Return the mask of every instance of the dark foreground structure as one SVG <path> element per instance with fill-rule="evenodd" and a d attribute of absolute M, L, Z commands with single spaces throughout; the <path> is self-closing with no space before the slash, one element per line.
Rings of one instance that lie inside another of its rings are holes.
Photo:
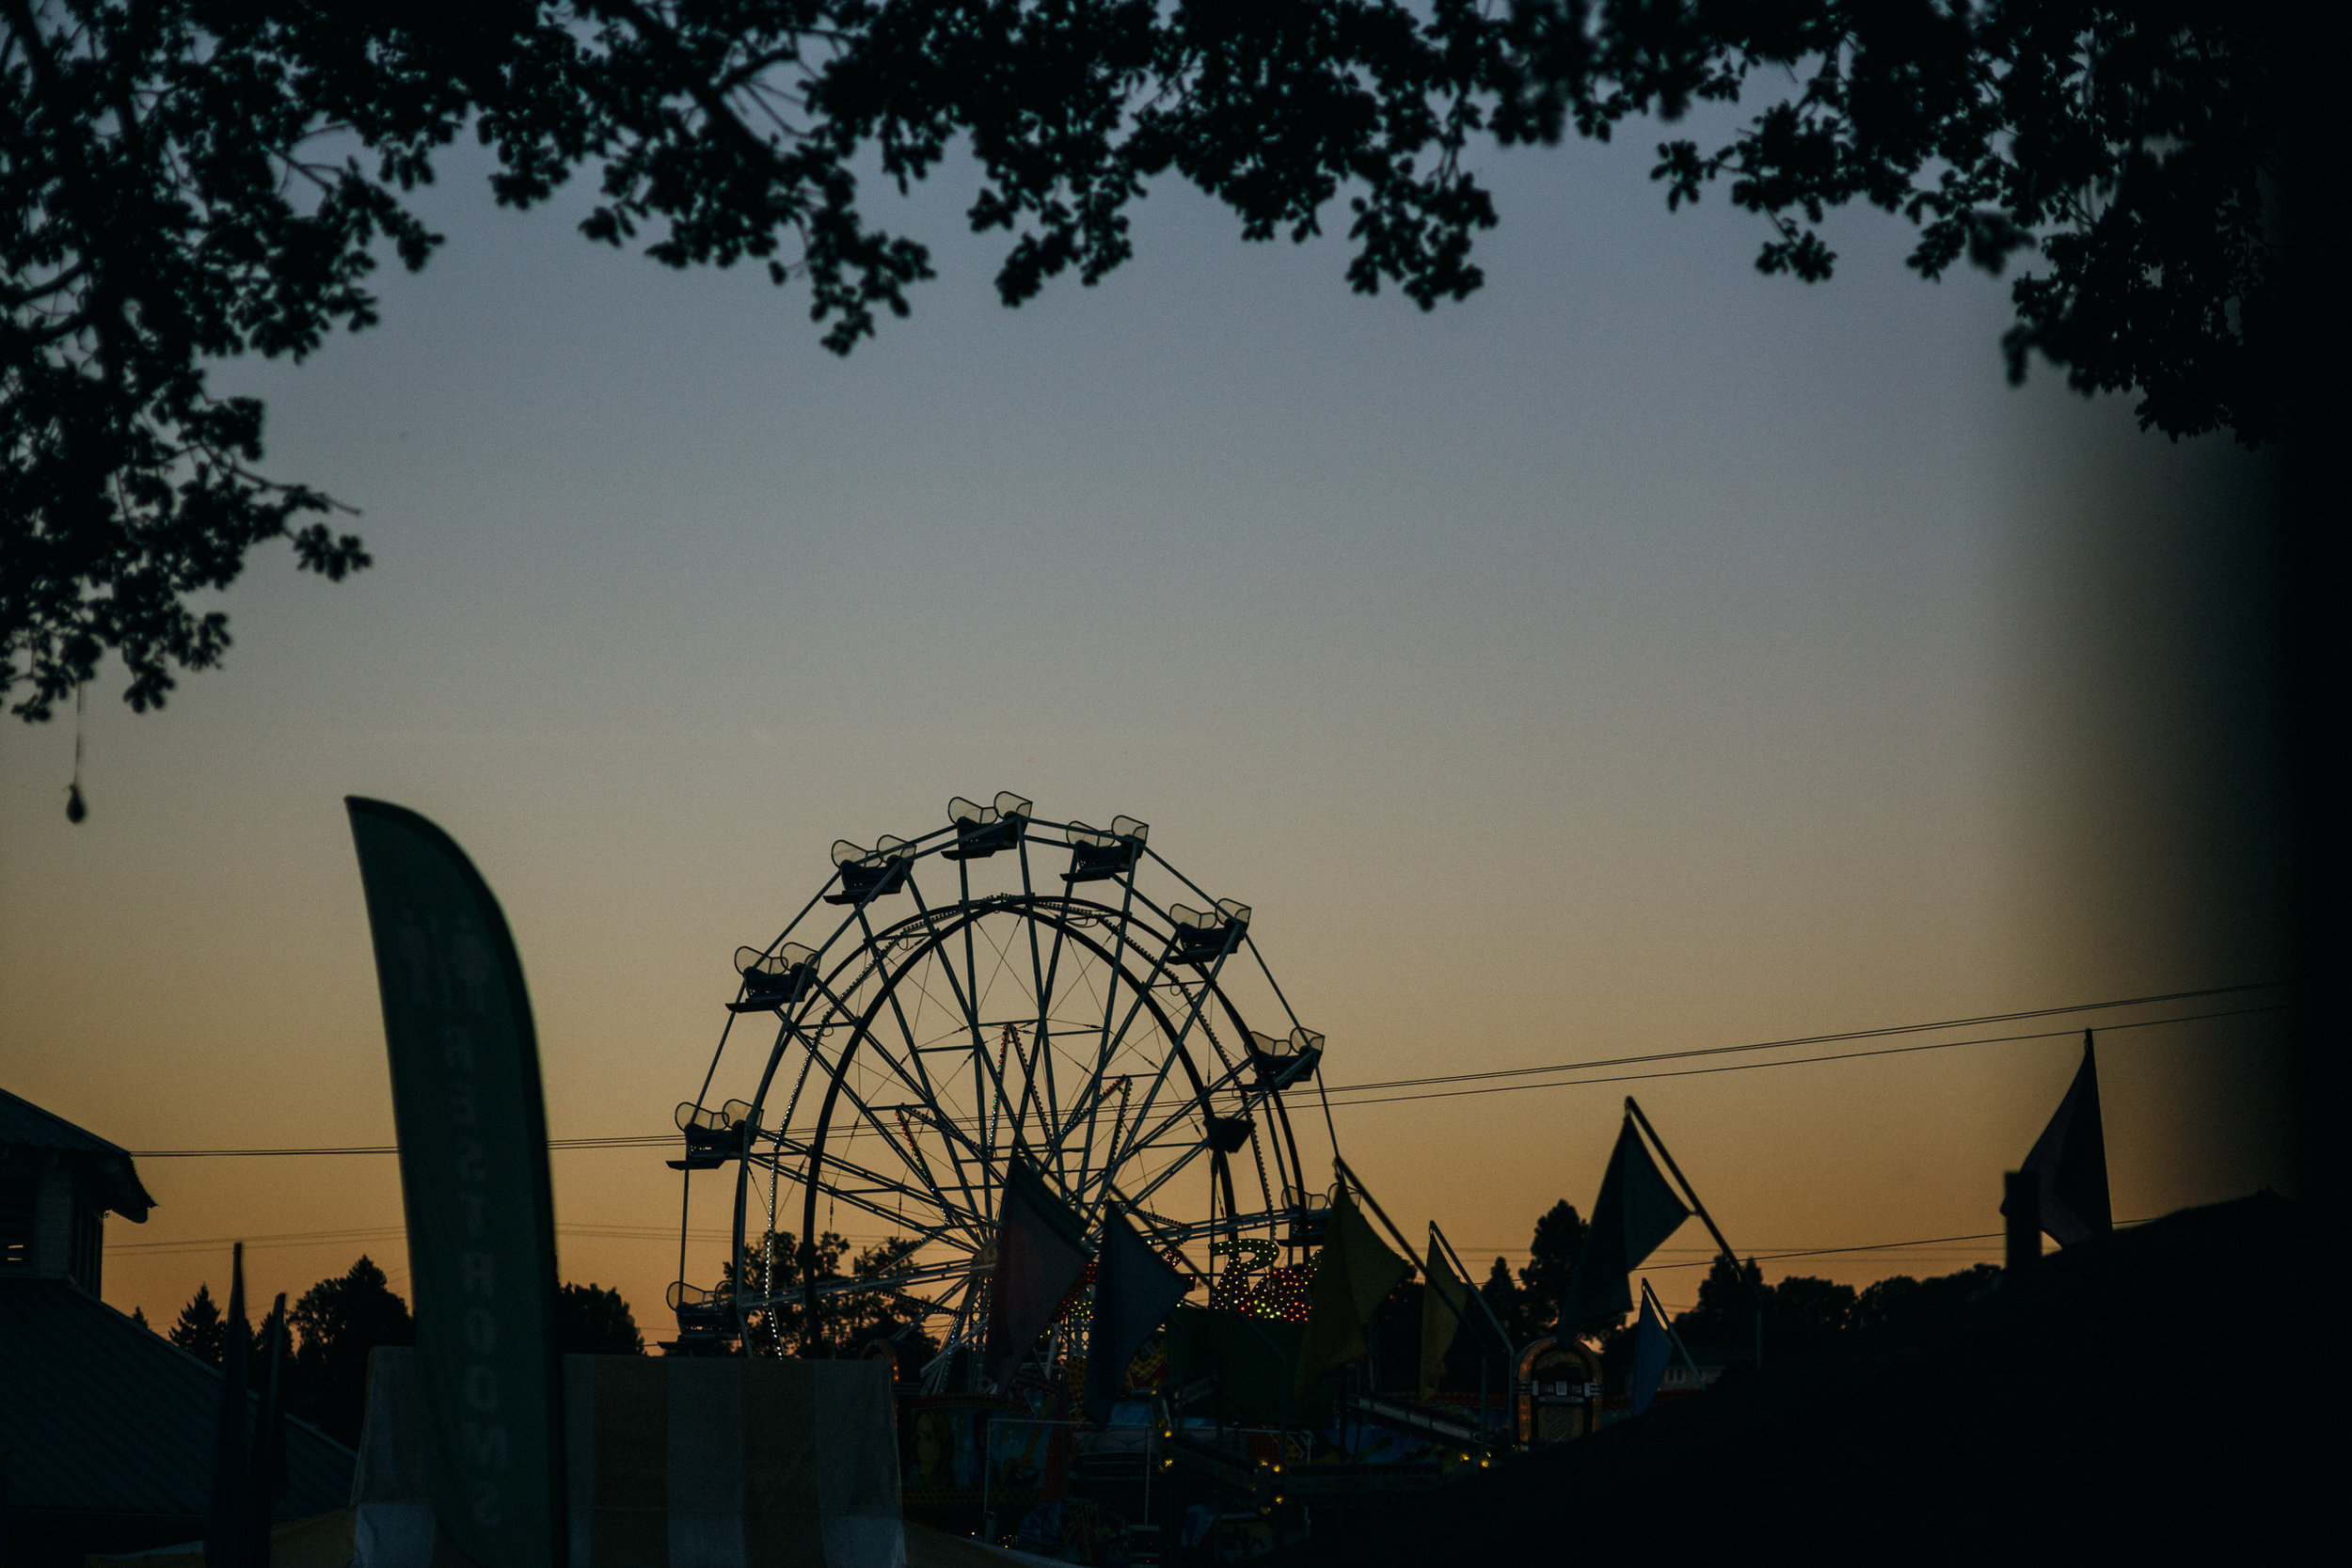
<path fill-rule="evenodd" d="M 0 1090 L 0 1450 L 7 1450 L 0 1475 L 0 1561 L 8 1568 L 80 1568 L 87 1553 L 138 1550 L 202 1536 L 212 1489 L 215 1434 L 222 1401 L 221 1371 L 111 1308 L 100 1297 L 106 1213 L 143 1223 L 152 1203 L 124 1149 Z M 341 1507 L 350 1495 L 352 1452 L 302 1422 L 288 1420 L 288 1490 L 276 1517 L 289 1520 Z"/>
<path fill-rule="evenodd" d="M 1267 1560 L 1289 1564 L 1496 1565 L 1623 1552 L 1627 1560 L 1741 1560 L 1798 1554 L 1820 1560 L 2258 1560 L 2319 1539 L 2340 1481 L 2337 1409 L 2316 1353 L 2333 1340 L 2333 1239 L 2298 1205 L 2269 1194 L 2187 1212 L 2049 1257 L 1943 1318 L 1900 1324 L 1802 1365 L 1772 1368 L 1569 1445 L 1502 1459 L 1492 1473 L 1406 1504 L 1316 1510 L 1312 1538 Z"/>

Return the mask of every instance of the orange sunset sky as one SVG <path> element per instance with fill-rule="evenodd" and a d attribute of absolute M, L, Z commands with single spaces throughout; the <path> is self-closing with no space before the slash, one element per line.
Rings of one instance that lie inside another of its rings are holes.
<path fill-rule="evenodd" d="M 301 366 L 232 365 L 220 384 L 271 400 L 271 469 L 358 505 L 375 567 L 330 587 L 266 549 L 224 601 L 238 640 L 225 670 L 187 679 L 163 713 L 133 717 L 113 676 L 89 694 L 82 827 L 64 820 L 74 724 L 0 725 L 0 1085 L 135 1151 L 385 1144 L 392 1128 L 368 933 L 342 797 L 366 793 L 422 811 L 464 844 L 503 902 L 530 977 L 556 1136 L 660 1132 L 697 1086 L 733 991 L 733 947 L 767 942 L 826 876 L 830 843 L 941 826 L 947 797 L 1020 790 L 1049 818 L 1145 818 L 1154 846 L 1208 890 L 1254 906 L 1253 934 L 1340 1085 L 1756 1041 L 2270 981 L 2281 972 L 2269 859 L 2278 842 L 2256 515 L 2266 470 L 2224 445 L 2142 438 L 2123 404 L 2001 381 L 2005 284 L 1909 276 L 1894 225 L 1848 219 L 1839 278 L 1810 290 L 1752 272 L 1753 223 L 1717 204 L 1668 217 L 1635 149 L 1580 148 L 1493 159 L 1504 227 L 1482 245 L 1486 291 L 1433 313 L 1345 292 L 1341 245 L 1244 246 L 1221 214 L 1171 191 L 1140 214 L 1135 264 L 1014 312 L 993 302 L 991 246 L 958 235 L 954 182 L 911 203 L 944 277 L 846 364 L 820 350 L 798 297 L 736 274 L 676 275 L 581 244 L 571 213 L 498 214 L 461 167 L 427 201 L 451 245 L 422 276 L 384 277 L 385 325 Z M 1814 1065 L 1346 1107 L 1343 1151 L 1408 1231 L 1436 1217 L 1481 1271 L 1559 1197 L 1588 1208 L 1629 1088 L 1743 1253 L 1844 1247 L 1997 1231 L 1999 1189 L 2065 1088 L 2079 1045 L 2070 1035 Z M 2116 1213 L 2137 1218 L 2284 1181 L 2267 1137 L 2276 992 L 2257 992 L 1931 1038 L 2099 1025 Z M 296 1291 L 368 1252 L 405 1286 L 397 1178 L 389 1157 L 142 1158 L 153 1219 L 109 1225 L 106 1299 L 161 1323 L 247 1239 L 254 1291 Z M 676 1254 L 677 1192 L 660 1148 L 554 1155 L 563 1273 L 621 1288 L 654 1338 Z M 1991 1240 L 1772 1263 L 1854 1282 L 1998 1256 Z M 1708 1243 L 1693 1223 L 1654 1261 L 1667 1304 L 1692 1302 Z"/>

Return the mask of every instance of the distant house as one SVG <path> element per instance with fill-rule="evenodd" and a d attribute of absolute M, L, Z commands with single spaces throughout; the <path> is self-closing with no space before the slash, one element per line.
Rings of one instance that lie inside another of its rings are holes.
<path fill-rule="evenodd" d="M 126 1150 L 0 1089 L 0 1488 L 8 1568 L 79 1568 L 88 1552 L 133 1550 L 201 1536 L 207 1511 L 221 1386 L 219 1370 L 114 1310 L 100 1299 L 106 1213 L 143 1224 L 153 1205 Z M 289 1489 L 278 1517 L 293 1519 L 342 1507 L 350 1497 L 354 1455 L 303 1422 L 288 1422 Z"/>

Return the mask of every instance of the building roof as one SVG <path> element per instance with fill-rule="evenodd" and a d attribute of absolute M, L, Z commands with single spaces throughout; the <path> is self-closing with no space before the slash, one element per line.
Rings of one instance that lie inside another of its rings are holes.
<path fill-rule="evenodd" d="M 220 1371 L 62 1280 L 0 1281 L 0 1429 L 14 1450 L 8 1465 L 8 1505 L 13 1509 L 201 1516 L 208 1509 L 221 1388 Z M 355 1454 L 305 1422 L 287 1421 L 288 1492 L 278 1516 L 300 1517 L 342 1507 L 349 1500 Z"/>
<path fill-rule="evenodd" d="M 18 1149 L 61 1156 L 92 1181 L 108 1208 L 135 1223 L 143 1223 L 155 1201 L 140 1182 L 129 1152 L 6 1090 L 0 1088 L 0 1153 Z"/>

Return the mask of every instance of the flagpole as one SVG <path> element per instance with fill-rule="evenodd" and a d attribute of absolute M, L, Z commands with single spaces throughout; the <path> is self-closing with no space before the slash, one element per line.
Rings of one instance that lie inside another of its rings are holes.
<path fill-rule="evenodd" d="M 1645 1277 L 1641 1282 L 1643 1293 L 1656 1313 L 1662 1328 L 1700 1388 L 1704 1389 L 1704 1382 L 1695 1362 L 1648 1280 Z"/>
<path fill-rule="evenodd" d="M 1735 1279 L 1743 1277 L 1739 1259 L 1691 1184 L 1632 1096 L 1628 1095 L 1625 1101 L 1627 1114 L 1643 1131 L 1691 1203 L 1693 1210 L 1705 1224 L 1729 1263 Z M 1759 1275 L 1753 1295 L 1756 1307 L 1756 1366 L 1760 1372 L 1763 1361 L 1764 1301 Z"/>
<path fill-rule="evenodd" d="M 1482 1291 L 1471 1279 L 1462 1260 L 1433 1219 L 1429 1224 L 1430 1229 L 1465 1289 L 1479 1304 L 1485 1316 L 1493 1326 L 1507 1359 L 1518 1348 L 1501 1323 Z"/>
<path fill-rule="evenodd" d="M 1431 1235 L 1449 1262 L 1464 1291 L 1478 1302 L 1483 1314 L 1493 1327 L 1502 1350 L 1502 1375 L 1506 1413 L 1515 1370 L 1512 1364 L 1516 1348 L 1481 1290 L 1470 1279 L 1462 1260 L 1436 1222 L 1431 1220 L 1429 1226 Z M 1491 1446 L 1492 1434 L 1488 1422 L 1487 1358 L 1483 1350 L 1480 1357 L 1481 1380 L 1479 1422 L 1482 1445 Z"/>
<path fill-rule="evenodd" d="M 1633 1098 L 1628 1095 L 1625 1101 L 1626 1111 L 1640 1126 L 1690 1201 L 1693 1211 L 1706 1226 L 1724 1256 L 1732 1264 L 1736 1274 L 1740 1264 L 1737 1255 Z"/>
<path fill-rule="evenodd" d="M 1344 1161 L 1335 1154 L 1334 1164 L 1345 1180 L 1365 1202 L 1397 1243 L 1406 1264 L 1406 1278 L 1410 1279 L 1420 1271 L 1412 1261 L 1413 1247 Z"/>

